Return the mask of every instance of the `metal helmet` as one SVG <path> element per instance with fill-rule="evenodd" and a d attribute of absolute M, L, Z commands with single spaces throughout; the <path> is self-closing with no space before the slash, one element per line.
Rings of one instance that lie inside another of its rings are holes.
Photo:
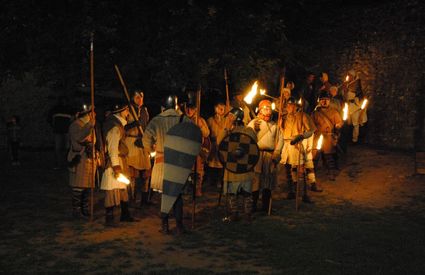
<path fill-rule="evenodd" d="M 118 102 L 112 105 L 111 113 L 114 114 L 116 114 L 121 112 L 128 108 L 128 106 L 127 102 L 121 101 L 123 102 Z"/>
<path fill-rule="evenodd" d="M 319 97 L 318 95 L 319 100 L 322 99 L 327 99 L 325 98 L 329 99 L 330 97 L 330 95 L 328 91 L 323 90 L 323 91 L 320 92 Z"/>
<path fill-rule="evenodd" d="M 259 103 L 258 107 L 260 110 L 264 107 L 270 107 L 271 109 L 272 104 L 270 100 L 264 99 L 265 100 L 261 100 Z"/>
<path fill-rule="evenodd" d="M 81 117 L 89 113 L 90 111 L 91 113 L 92 106 L 90 104 L 84 103 L 83 103 L 80 108 L 80 109 L 77 114 L 78 117 Z"/>
<path fill-rule="evenodd" d="M 172 94 L 170 95 L 169 95 L 164 98 L 163 97 L 162 106 L 166 109 L 175 109 L 178 103 L 178 97 L 176 95 Z"/>
<path fill-rule="evenodd" d="M 287 101 L 287 104 L 295 104 L 296 106 L 297 102 L 297 101 L 295 97 L 291 96 L 290 96 Z"/>
<path fill-rule="evenodd" d="M 196 97 L 196 93 L 192 92 L 188 92 L 187 95 L 186 107 L 195 108 L 196 106 L 196 102 L 197 98 Z"/>
<path fill-rule="evenodd" d="M 244 115 L 244 111 L 240 108 L 232 108 L 229 112 L 235 116 L 235 121 L 239 123 L 243 122 Z"/>

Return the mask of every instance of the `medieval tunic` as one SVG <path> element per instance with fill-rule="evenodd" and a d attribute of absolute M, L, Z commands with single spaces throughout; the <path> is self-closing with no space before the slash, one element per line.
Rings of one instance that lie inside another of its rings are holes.
<path fill-rule="evenodd" d="M 128 169 L 126 159 L 128 153 L 128 149 L 125 144 L 125 132 L 123 126 L 127 123 L 125 119 L 116 114 L 114 114 L 109 116 L 104 124 L 104 131 L 107 151 L 108 157 L 106 167 L 107 167 L 102 177 L 101 185 L 101 189 L 107 191 L 105 198 L 105 207 L 110 207 L 116 205 L 120 205 L 120 201 L 128 201 L 128 194 L 126 190 L 126 184 L 118 181 L 114 174 L 112 166 L 121 166 L 121 173 L 128 177 Z"/>
<path fill-rule="evenodd" d="M 126 131 L 126 136 L 125 143 L 129 151 L 127 159 L 128 166 L 132 167 L 138 170 L 147 170 L 151 168 L 149 152 L 146 151 L 142 148 L 136 146 L 135 142 L 139 136 L 139 133 L 137 127 L 137 123 L 134 119 L 130 114 L 127 126 L 134 126 Z M 134 109 L 136 110 L 142 130 L 143 131 L 146 129 L 147 123 L 149 119 L 149 115 L 145 106 L 140 107 L 140 108 L 136 106 Z"/>
<path fill-rule="evenodd" d="M 312 117 L 315 124 L 317 128 L 315 135 L 315 144 L 322 133 L 323 137 L 323 141 L 321 149 L 323 153 L 328 154 L 335 153 L 336 137 L 334 137 L 334 131 L 335 127 L 340 128 L 343 122 L 341 117 L 337 110 L 329 107 L 327 108 L 323 108 L 319 107 L 313 112 Z"/>
<path fill-rule="evenodd" d="M 262 188 L 271 189 L 273 184 L 273 175 L 272 171 L 273 167 L 272 159 L 273 153 L 275 146 L 275 142 L 277 130 L 277 124 L 273 121 L 268 122 L 259 118 L 254 118 L 247 126 L 255 130 L 254 126 L 256 121 L 260 121 L 260 131 L 257 132 L 257 137 L 258 141 L 257 144 L 260 150 L 260 156 L 259 160 L 254 169 L 255 175 L 253 182 L 253 191 L 256 191 L 260 189 L 260 184 Z"/>
<path fill-rule="evenodd" d="M 279 135 L 279 139 L 278 144 L 275 150 L 275 154 L 280 152 L 281 157 L 280 164 L 289 164 L 295 166 L 302 165 L 308 163 L 312 163 L 312 146 L 313 146 L 311 138 L 307 138 L 298 144 L 292 145 L 289 143 L 298 135 L 303 134 L 307 132 L 314 132 L 315 127 L 311 119 L 306 113 L 300 112 L 293 113 L 288 113 L 283 123 L 283 129 L 281 129 L 281 134 Z"/>
<path fill-rule="evenodd" d="M 343 89 L 344 91 L 344 99 L 348 104 L 348 124 L 353 124 L 353 134 L 352 138 L 353 142 L 357 142 L 359 134 L 359 126 L 367 122 L 367 118 L 366 109 L 361 109 L 362 102 L 360 100 L 363 96 L 363 92 L 361 87 L 361 83 L 359 78 L 358 78 L 352 82 L 346 83 Z"/>
<path fill-rule="evenodd" d="M 91 156 L 91 152 L 88 150 L 86 153 L 86 149 L 88 146 L 90 150 L 92 146 L 92 138 L 91 131 L 93 128 L 89 121 L 89 116 L 85 116 L 75 120 L 69 127 L 70 149 L 67 156 L 67 161 L 70 162 L 75 158 L 80 158 L 79 162 L 74 166 L 68 168 L 69 172 L 69 183 L 71 187 L 76 188 L 90 188 L 93 184 L 93 171 L 92 166 L 93 162 Z"/>
<path fill-rule="evenodd" d="M 242 188 L 245 192 L 252 193 L 252 182 L 254 175 L 254 171 L 250 171 L 245 173 L 237 174 L 231 172 L 225 169 L 224 174 L 224 186 L 223 190 L 224 194 L 228 193 L 233 194 L 237 194 Z M 252 128 L 243 126 L 236 126 L 230 133 L 241 133 L 250 136 L 253 140 L 257 141 L 257 137 L 255 132 Z"/>
<path fill-rule="evenodd" d="M 152 170 L 151 181 L 151 185 L 152 189 L 162 192 L 163 188 L 163 179 L 164 157 L 164 142 L 165 136 L 169 129 L 181 121 L 190 122 L 190 119 L 185 116 L 182 117 L 181 113 L 173 109 L 167 109 L 152 119 L 149 123 L 144 133 L 143 139 L 143 143 L 145 150 L 156 151 L 155 162 Z"/>
<path fill-rule="evenodd" d="M 215 115 L 207 119 L 207 123 L 210 130 L 210 137 L 212 145 L 212 149 L 208 161 L 208 166 L 214 168 L 222 168 L 223 166 L 219 160 L 218 153 L 218 147 L 221 142 L 227 133 L 227 125 L 230 125 L 228 118 L 229 117 Z"/>

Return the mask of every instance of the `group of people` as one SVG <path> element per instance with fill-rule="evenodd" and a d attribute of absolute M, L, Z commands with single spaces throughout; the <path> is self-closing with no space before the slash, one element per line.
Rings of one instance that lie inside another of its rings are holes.
<path fill-rule="evenodd" d="M 114 211 L 119 206 L 121 210 L 120 222 L 138 221 L 131 215 L 128 202 L 141 193 L 141 205 L 147 205 L 151 191 L 162 193 L 164 189 L 164 147 L 165 137 L 169 129 L 182 122 L 196 123 L 202 135 L 202 148 L 193 167 L 194 173 L 189 176 L 188 182 L 195 182 L 196 197 L 203 196 L 204 182 L 211 186 L 218 187 L 226 198 L 227 220 L 234 221 L 242 219 L 249 223 L 252 219 L 252 213 L 258 211 L 270 211 L 272 192 L 281 183 L 277 182 L 278 175 L 285 175 L 287 186 L 287 199 L 296 199 L 299 194 L 304 203 L 312 203 L 307 191 L 322 192 L 315 176 L 315 168 L 320 158 L 326 166 L 329 180 L 335 180 L 337 167 L 337 148 L 341 143 L 341 131 L 347 124 L 343 119 L 344 103 L 351 104 L 347 121 L 354 127 L 352 141 L 357 143 L 358 135 L 357 126 L 364 122 L 365 113 L 361 116 L 354 111 L 363 97 L 358 79 L 354 74 L 351 81 L 347 80 L 344 87 L 333 86 L 328 82 L 326 73 L 322 73 L 322 86 L 314 90 L 310 74 L 303 88 L 294 91 L 294 83 L 289 82 L 282 92 L 282 99 L 273 100 L 265 99 L 260 101 L 256 112 L 244 102 L 242 93 L 235 94 L 232 102 L 217 100 L 214 105 L 214 115 L 205 120 L 199 114 L 198 106 L 193 93 L 189 93 L 186 102 L 179 104 L 177 95 L 167 95 L 162 101 L 162 112 L 150 120 L 148 111 L 144 104 L 144 95 L 142 91 L 134 91 L 131 104 L 126 102 L 114 105 L 107 114 L 102 127 L 97 124 L 94 111 L 86 104 L 69 127 L 70 146 L 67 159 L 72 191 L 73 216 L 77 218 L 89 216 L 89 188 L 94 185 L 95 176 L 93 167 L 102 166 L 100 189 L 105 191 L 105 226 L 116 226 Z M 220 155 L 221 142 L 231 134 L 247 135 L 258 147 L 258 160 L 252 170 L 236 172 L 225 169 L 227 159 Z M 186 232 L 183 222 L 183 199 L 181 194 L 174 203 L 172 208 L 178 234 Z M 170 231 L 168 223 L 169 213 L 161 213 L 161 226 L 160 231 L 167 235 Z M 261 207 L 256 206 L 261 200 Z"/>

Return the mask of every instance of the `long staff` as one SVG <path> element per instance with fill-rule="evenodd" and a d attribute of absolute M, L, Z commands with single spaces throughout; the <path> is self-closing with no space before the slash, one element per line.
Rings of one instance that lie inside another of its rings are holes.
<path fill-rule="evenodd" d="M 276 148 L 278 143 L 279 137 L 280 127 L 282 120 L 283 98 L 283 91 L 285 79 L 285 69 L 284 67 L 284 71 L 280 81 L 280 88 L 279 107 L 278 120 L 276 129 L 275 144 L 274 148 Z M 268 214 L 270 217 L 272 209 L 273 192 L 271 192 L 270 200 L 269 201 Z M 276 169 L 275 167 L 275 171 L 277 175 Z M 276 183 L 277 181 L 277 177 L 276 179 Z"/>
<path fill-rule="evenodd" d="M 135 110 L 133 105 L 131 104 L 131 100 L 125 83 L 122 76 L 120 71 L 117 65 L 114 65 L 117 75 L 123 88 L 124 94 L 126 98 L 129 108 L 130 113 L 132 116 L 134 120 L 138 124 L 137 127 L 136 127 L 141 138 L 143 135 L 143 130 L 141 125 L 137 114 Z"/>
<path fill-rule="evenodd" d="M 194 173 L 193 188 L 192 209 L 192 229 L 194 229 L 195 225 L 196 205 L 196 191 L 198 179 L 198 167 L 200 160 L 199 161 L 199 156 L 196 156 L 195 166 Z M 201 93 L 201 89 L 200 87 L 196 94 L 196 104 L 197 108 L 195 121 L 196 125 L 198 125 L 200 118 Z M 203 137 L 202 140 L 203 142 Z"/>
<path fill-rule="evenodd" d="M 93 127 L 91 131 L 92 143 L 92 165 L 91 169 L 92 175 L 91 173 L 92 179 L 90 189 L 91 189 L 90 206 L 90 221 L 93 221 L 94 203 L 94 188 L 96 172 L 96 168 L 95 153 L 96 155 L 95 146 L 95 128 Z M 91 114 L 93 120 L 95 117 L 94 108 L 95 110 L 94 93 L 94 39 L 94 35 L 92 32 L 91 36 L 90 53 L 90 81 L 91 103 Z"/>
<path fill-rule="evenodd" d="M 225 67 L 224 72 L 225 87 L 226 91 L 226 113 L 230 111 L 230 101 L 229 90 L 228 79 L 227 70 Z"/>

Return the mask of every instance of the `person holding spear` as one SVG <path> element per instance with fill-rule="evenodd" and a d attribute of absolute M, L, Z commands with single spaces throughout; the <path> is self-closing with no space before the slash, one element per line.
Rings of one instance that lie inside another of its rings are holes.
<path fill-rule="evenodd" d="M 286 110 L 288 114 L 282 120 L 281 128 L 278 143 L 273 154 L 274 161 L 279 162 L 284 165 L 287 164 L 291 165 L 291 170 L 292 182 L 288 180 L 288 199 L 296 199 L 299 195 L 294 191 L 299 190 L 298 186 L 300 178 L 305 179 L 305 164 L 309 162 L 307 151 L 310 150 L 307 143 L 307 139 L 312 136 L 315 130 L 315 127 L 310 118 L 302 110 L 298 111 L 296 99 L 294 97 L 290 97 L 287 102 Z M 307 188 L 305 180 L 304 181 L 302 200 L 307 203 L 312 203 L 307 193 Z"/>

